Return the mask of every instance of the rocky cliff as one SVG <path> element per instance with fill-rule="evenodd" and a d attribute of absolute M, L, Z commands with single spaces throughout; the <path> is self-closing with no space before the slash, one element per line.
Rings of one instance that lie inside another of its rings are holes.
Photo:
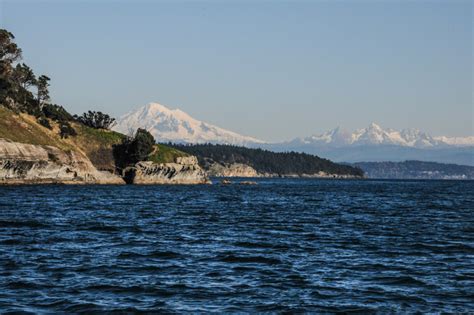
<path fill-rule="evenodd" d="M 123 176 L 126 182 L 130 184 L 205 184 L 210 183 L 206 173 L 198 164 L 197 158 L 193 156 L 189 156 L 187 157 L 177 157 L 174 163 L 156 163 L 148 161 L 144 162 L 138 162 L 135 166 L 126 168 L 123 173 Z"/>
<path fill-rule="evenodd" d="M 88 158 L 80 153 L 73 151 L 64 151 L 52 146 L 27 144 L 0 139 L 0 184 L 32 184 L 51 183 L 74 184 L 199 184 L 210 183 L 206 174 L 199 166 L 195 157 L 177 157 L 174 163 L 139 162 L 135 166 L 126 168 L 122 177 L 106 171 L 98 171 Z"/>
<path fill-rule="evenodd" d="M 218 177 L 258 177 L 260 176 L 256 170 L 250 166 L 245 164 L 238 163 L 226 164 L 214 163 L 209 166 L 208 172 L 209 176 Z"/>
<path fill-rule="evenodd" d="M 59 183 L 82 184 L 123 184 L 124 182 L 121 177 L 112 174 L 108 172 L 101 172 L 96 169 L 89 159 L 80 153 L 73 151 L 64 151 L 52 146 L 28 144 L 10 141 L 5 139 L 0 139 L 0 184 Z"/>
<path fill-rule="evenodd" d="M 40 125 L 35 117 L 24 113 L 16 113 L 0 104 L 0 185 L 15 184 L 59 183 L 74 184 L 126 184 L 125 179 L 131 183 L 168 184 L 182 183 L 186 184 L 203 183 L 208 181 L 206 175 L 198 165 L 196 158 L 190 157 L 185 153 L 164 145 L 156 145 L 154 152 L 147 158 L 152 162 L 141 162 L 128 170 L 126 179 L 117 174 L 115 158 L 113 152 L 115 145 L 122 143 L 126 136 L 106 129 L 95 129 L 73 121 L 69 122 L 76 131 L 77 135 L 63 138 L 59 134 L 59 126 L 57 122 L 50 120 L 51 129 Z M 134 180 L 129 181 L 129 177 L 135 173 Z"/>

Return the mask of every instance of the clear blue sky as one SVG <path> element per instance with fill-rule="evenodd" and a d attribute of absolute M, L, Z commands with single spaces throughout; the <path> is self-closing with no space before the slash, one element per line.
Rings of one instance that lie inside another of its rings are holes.
<path fill-rule="evenodd" d="M 117 116 L 152 101 L 179 108 L 198 118 L 238 132 L 268 140 L 279 140 L 318 133 L 339 125 L 348 129 L 364 127 L 373 121 L 385 127 L 398 128 L 416 127 L 436 135 L 473 135 L 473 1 L 438 1 L 260 1 L 208 2 L 190 1 L 20 1 L 0 0 L 0 26 L 13 32 L 24 53 L 24 60 L 40 74 L 44 73 L 52 78 L 51 93 L 54 101 L 77 113 L 90 109 L 102 110 Z"/>

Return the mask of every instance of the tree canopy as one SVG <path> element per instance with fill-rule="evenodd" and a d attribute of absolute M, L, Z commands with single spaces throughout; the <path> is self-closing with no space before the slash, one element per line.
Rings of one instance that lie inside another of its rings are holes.
<path fill-rule="evenodd" d="M 97 129 L 110 129 L 115 123 L 115 119 L 111 117 L 107 114 L 105 114 L 99 111 L 89 111 L 87 112 L 82 114 L 82 116 L 77 117 L 77 120 L 87 126 Z"/>
<path fill-rule="evenodd" d="M 132 165 L 140 161 L 144 161 L 148 160 L 149 156 L 153 152 L 155 144 L 156 143 L 154 138 L 147 130 L 139 128 L 133 137 L 128 137 L 123 139 L 122 143 L 114 146 L 114 156 L 116 163 L 117 168 L 120 170 L 130 165 Z"/>
<path fill-rule="evenodd" d="M 90 111 L 79 117 L 71 115 L 63 106 L 51 103 L 49 88 L 51 79 L 45 75 L 40 75 L 37 77 L 32 69 L 24 63 L 20 63 L 22 56 L 22 51 L 14 41 L 15 37 L 12 33 L 4 29 L 0 29 L 0 104 L 7 107 L 16 112 L 24 112 L 33 115 L 37 118 L 38 123 L 47 128 L 52 129 L 50 120 L 58 122 L 61 137 L 75 136 L 76 132 L 70 123 L 76 121 L 90 127 L 100 129 L 108 129 L 114 124 L 115 119 L 104 113 Z"/>

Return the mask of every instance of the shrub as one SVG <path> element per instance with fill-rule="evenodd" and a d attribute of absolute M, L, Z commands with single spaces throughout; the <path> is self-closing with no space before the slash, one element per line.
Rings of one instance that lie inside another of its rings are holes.
<path fill-rule="evenodd" d="M 135 137 L 131 143 L 129 149 L 131 156 L 133 162 L 143 161 L 147 160 L 149 155 L 152 153 L 155 143 L 155 139 L 147 130 L 139 128 L 136 132 Z"/>
<path fill-rule="evenodd" d="M 89 127 L 97 129 L 110 129 L 115 123 L 115 119 L 111 117 L 107 114 L 102 113 L 102 112 L 89 111 L 86 113 L 82 114 L 82 116 L 76 117 L 77 120 L 83 124 Z"/>
<path fill-rule="evenodd" d="M 68 123 L 66 122 L 67 123 L 62 123 L 60 126 L 60 134 L 61 138 L 67 138 L 70 136 L 76 136 L 77 134 L 76 130 Z"/>
<path fill-rule="evenodd" d="M 36 106 L 35 102 L 31 102 L 27 104 L 26 104 L 24 108 L 21 109 L 22 112 L 25 112 L 30 115 L 34 116 L 38 118 L 41 117 L 45 117 L 45 116 L 42 112 L 38 106 Z"/>
<path fill-rule="evenodd" d="M 155 143 L 155 139 L 147 130 L 143 129 L 138 129 L 135 134 L 134 138 L 124 138 L 121 144 L 114 145 L 113 152 L 117 168 L 122 169 L 129 165 L 132 165 L 140 161 L 144 161 L 148 160 L 149 155 L 153 152 Z"/>
<path fill-rule="evenodd" d="M 41 117 L 41 116 L 37 118 L 37 122 L 44 127 L 51 130 L 52 128 L 52 127 L 49 121 L 46 117 Z"/>
<path fill-rule="evenodd" d="M 42 111 L 44 115 L 48 118 L 52 119 L 59 122 L 65 122 L 73 120 L 73 116 L 65 110 L 63 106 L 52 104 L 47 104 L 43 106 Z"/>

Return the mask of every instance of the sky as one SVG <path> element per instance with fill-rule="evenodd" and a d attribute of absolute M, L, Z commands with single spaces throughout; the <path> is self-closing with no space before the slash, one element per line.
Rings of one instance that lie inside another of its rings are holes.
<path fill-rule="evenodd" d="M 15 35 L 16 41 L 23 50 L 23 61 L 32 67 L 37 74 L 46 74 L 52 79 L 50 89 L 53 102 L 64 105 L 70 112 L 81 113 L 89 109 L 105 111 L 117 118 L 133 109 L 151 102 L 157 102 L 172 108 L 179 108 L 198 119 L 247 135 L 270 141 L 284 140 L 320 133 L 338 126 L 349 130 L 366 127 L 372 122 L 394 129 L 417 128 L 435 135 L 460 136 L 474 135 L 473 86 L 473 1 L 442 0 L 406 1 L 243 1 L 44 1 L 0 0 L 0 28 L 6 28 Z"/>

